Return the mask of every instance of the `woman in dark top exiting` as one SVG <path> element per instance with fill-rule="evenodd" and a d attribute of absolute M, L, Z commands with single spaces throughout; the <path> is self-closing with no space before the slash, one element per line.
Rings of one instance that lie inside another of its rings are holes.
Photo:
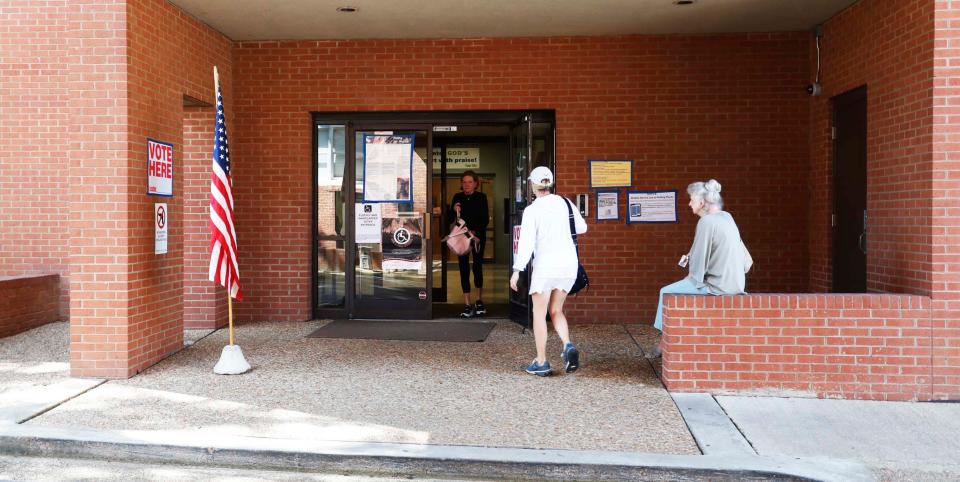
<path fill-rule="evenodd" d="M 471 295 L 469 253 L 458 258 L 461 283 L 466 307 L 460 316 L 464 318 L 469 318 L 486 314 L 486 308 L 482 302 L 483 272 L 483 256 L 486 237 L 485 232 L 489 219 L 488 205 L 485 194 L 476 190 L 479 185 L 479 179 L 476 173 L 472 171 L 466 171 L 462 174 L 461 181 L 462 191 L 454 194 L 449 212 L 449 224 L 453 224 L 457 218 L 462 218 L 470 231 L 478 238 L 479 244 L 476 250 L 471 250 L 473 257 L 473 265 L 474 283 L 477 289 L 476 304 L 471 304 Z"/>

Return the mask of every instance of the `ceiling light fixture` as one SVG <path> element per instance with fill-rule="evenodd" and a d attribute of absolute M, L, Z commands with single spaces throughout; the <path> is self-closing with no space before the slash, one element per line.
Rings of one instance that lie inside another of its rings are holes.
<path fill-rule="evenodd" d="M 358 11 L 359 10 L 355 7 L 349 6 L 341 6 L 343 7 L 339 7 L 336 9 L 338 12 L 347 13 L 353 13 Z"/>
<path fill-rule="evenodd" d="M 694 4 L 696 0 L 675 0 L 672 2 L 676 5 L 681 6 L 691 5 Z"/>

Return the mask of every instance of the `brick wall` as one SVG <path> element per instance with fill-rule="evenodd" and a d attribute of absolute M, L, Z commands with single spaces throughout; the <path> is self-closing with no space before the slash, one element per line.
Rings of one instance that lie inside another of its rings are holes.
<path fill-rule="evenodd" d="M 10 336 L 55 321 L 62 319 L 59 315 L 60 283 L 59 274 L 26 277 L 0 277 L 0 338 Z"/>
<path fill-rule="evenodd" d="M 211 154 L 213 138 L 213 121 L 216 110 L 212 107 L 184 107 L 183 132 L 183 153 L 181 162 L 183 177 L 183 219 L 184 239 L 183 296 L 184 327 L 190 329 L 223 327 L 227 322 L 227 309 L 226 290 L 209 281 L 208 276 L 210 252 L 209 248 L 210 230 L 209 226 L 210 212 Z"/>
<path fill-rule="evenodd" d="M 931 348 L 930 297 L 908 295 L 853 295 L 803 294 L 798 295 L 692 296 L 665 295 L 663 378 L 668 390 L 681 392 L 750 393 L 766 395 L 883 400 L 930 400 L 934 386 Z"/>
<path fill-rule="evenodd" d="M 74 10 L 67 1 L 6 0 L 0 3 L 0 277 L 58 273 L 62 284 L 59 316 L 65 320 L 69 315 L 69 241 L 69 204 L 64 200 L 71 187 L 69 179 L 81 163 L 65 155 L 70 147 L 70 116 L 67 109 L 69 62 L 67 31 L 70 25 L 70 13 Z"/>
<path fill-rule="evenodd" d="M 833 210 L 833 158 L 830 134 L 832 97 L 863 85 L 867 85 L 867 200 L 868 220 L 867 291 L 931 295 L 931 176 L 931 100 L 933 68 L 933 2 L 926 0 L 862 0 L 825 23 L 821 47 L 823 95 L 810 100 L 810 177 L 809 182 L 810 278 L 812 291 L 830 291 L 832 287 L 832 231 L 829 218 Z M 815 49 L 811 38 L 811 71 L 815 72 Z"/>
<path fill-rule="evenodd" d="M 957 255 L 954 116 L 957 1 L 862 0 L 826 23 L 823 44 L 823 96 L 810 100 L 799 88 L 810 80 L 813 46 L 807 33 L 731 35 L 521 38 L 506 39 L 247 42 L 236 44 L 162 0 L 91 0 L 35 2 L 12 0 L 0 4 L 0 276 L 50 272 L 61 274 L 61 314 L 71 316 L 71 361 L 74 375 L 124 377 L 143 369 L 180 346 L 183 317 L 216 324 L 223 322 L 222 291 L 205 287 L 205 234 L 204 113 L 183 110 L 183 94 L 213 103 L 211 65 L 219 65 L 233 138 L 240 255 L 246 301 L 236 307 L 240 320 L 309 318 L 312 111 L 547 109 L 556 110 L 559 192 L 567 194 L 588 190 L 587 159 L 635 159 L 634 189 L 680 189 L 678 225 L 591 224 L 582 252 L 595 288 L 570 302 L 571 321 L 644 322 L 652 318 L 658 288 L 682 275 L 673 262 L 690 245 L 696 218 L 683 210 L 682 190 L 688 182 L 714 177 L 723 182 L 725 198 L 758 262 L 747 287 L 752 293 L 826 290 L 830 284 L 831 160 L 829 134 L 830 97 L 864 84 L 868 85 L 869 290 L 932 296 L 933 399 L 955 396 L 960 385 Z M 174 143 L 177 162 L 168 255 L 153 255 L 153 198 L 145 195 L 146 136 Z"/>
<path fill-rule="evenodd" d="M 232 135 L 237 150 L 235 177 L 239 219 L 238 230 L 246 299 L 236 307 L 237 316 L 245 320 L 309 318 L 312 111 L 417 111 L 428 110 L 555 109 L 557 117 L 558 185 L 561 193 L 586 192 L 588 185 L 587 159 L 634 159 L 634 189 L 684 189 L 688 183 L 714 176 L 723 183 L 728 210 L 736 217 L 759 265 L 749 279 L 751 291 L 801 292 L 807 288 L 807 205 L 809 100 L 801 89 L 808 79 L 808 36 L 803 33 L 782 34 L 425 40 L 242 42 L 235 48 L 236 126 Z M 652 319 L 659 287 L 682 276 L 674 262 L 692 241 L 696 217 L 683 210 L 685 199 L 679 199 L 679 225 L 591 224 L 582 249 L 582 259 L 590 272 L 593 289 L 570 302 L 568 313 L 573 322 L 640 322 Z"/>
<path fill-rule="evenodd" d="M 934 384 L 933 397 L 937 399 L 960 399 L 960 315 L 960 252 L 960 208 L 957 201 L 960 197 L 960 94 L 960 29 L 960 2 L 939 0 L 935 2 L 935 32 L 933 102 L 933 121 L 932 234 L 933 346 Z"/>

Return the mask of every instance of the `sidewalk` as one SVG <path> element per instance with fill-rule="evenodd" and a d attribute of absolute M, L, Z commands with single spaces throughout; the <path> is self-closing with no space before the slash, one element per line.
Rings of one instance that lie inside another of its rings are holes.
<path fill-rule="evenodd" d="M 227 332 L 189 333 L 196 343 L 128 381 L 69 380 L 66 323 L 55 323 L 0 341 L 0 430 L 0 451 L 10 454 L 95 457 L 114 459 L 323 470 L 417 476 L 580 479 L 715 479 L 784 474 L 795 480 L 867 480 L 871 478 L 960 477 L 960 469 L 951 454 L 960 453 L 957 437 L 924 438 L 910 431 L 909 424 L 919 419 L 927 424 L 923 433 L 960 433 L 953 424 L 960 418 L 959 404 L 908 404 L 677 395 L 677 404 L 665 390 L 640 349 L 652 345 L 656 335 L 647 327 L 614 325 L 573 327 L 573 335 L 584 353 L 582 371 L 541 379 L 518 370 L 532 357 L 533 336 L 503 320 L 484 343 L 431 343 L 303 338 L 323 322 L 263 323 L 240 326 L 236 336 L 254 370 L 240 377 L 212 375 Z M 871 406 L 868 426 L 895 409 L 902 413 L 904 443 L 918 444 L 915 452 L 929 455 L 920 467 L 898 459 L 896 450 L 870 450 L 871 443 L 890 444 L 888 439 L 863 434 L 855 445 L 863 450 L 814 450 L 802 440 L 819 440 L 833 433 L 827 424 L 791 423 L 804 409 L 830 412 L 850 403 Z M 552 339 L 548 351 L 558 361 L 559 341 Z M 776 443 L 786 437 L 797 445 Z"/>

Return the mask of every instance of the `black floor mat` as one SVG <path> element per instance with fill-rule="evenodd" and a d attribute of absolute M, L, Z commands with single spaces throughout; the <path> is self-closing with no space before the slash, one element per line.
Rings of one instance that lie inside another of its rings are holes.
<path fill-rule="evenodd" d="M 360 339 L 421 341 L 476 342 L 483 342 L 497 323 L 473 321 L 429 321 L 375 320 L 335 320 L 311 333 L 306 337 L 327 338 Z"/>

